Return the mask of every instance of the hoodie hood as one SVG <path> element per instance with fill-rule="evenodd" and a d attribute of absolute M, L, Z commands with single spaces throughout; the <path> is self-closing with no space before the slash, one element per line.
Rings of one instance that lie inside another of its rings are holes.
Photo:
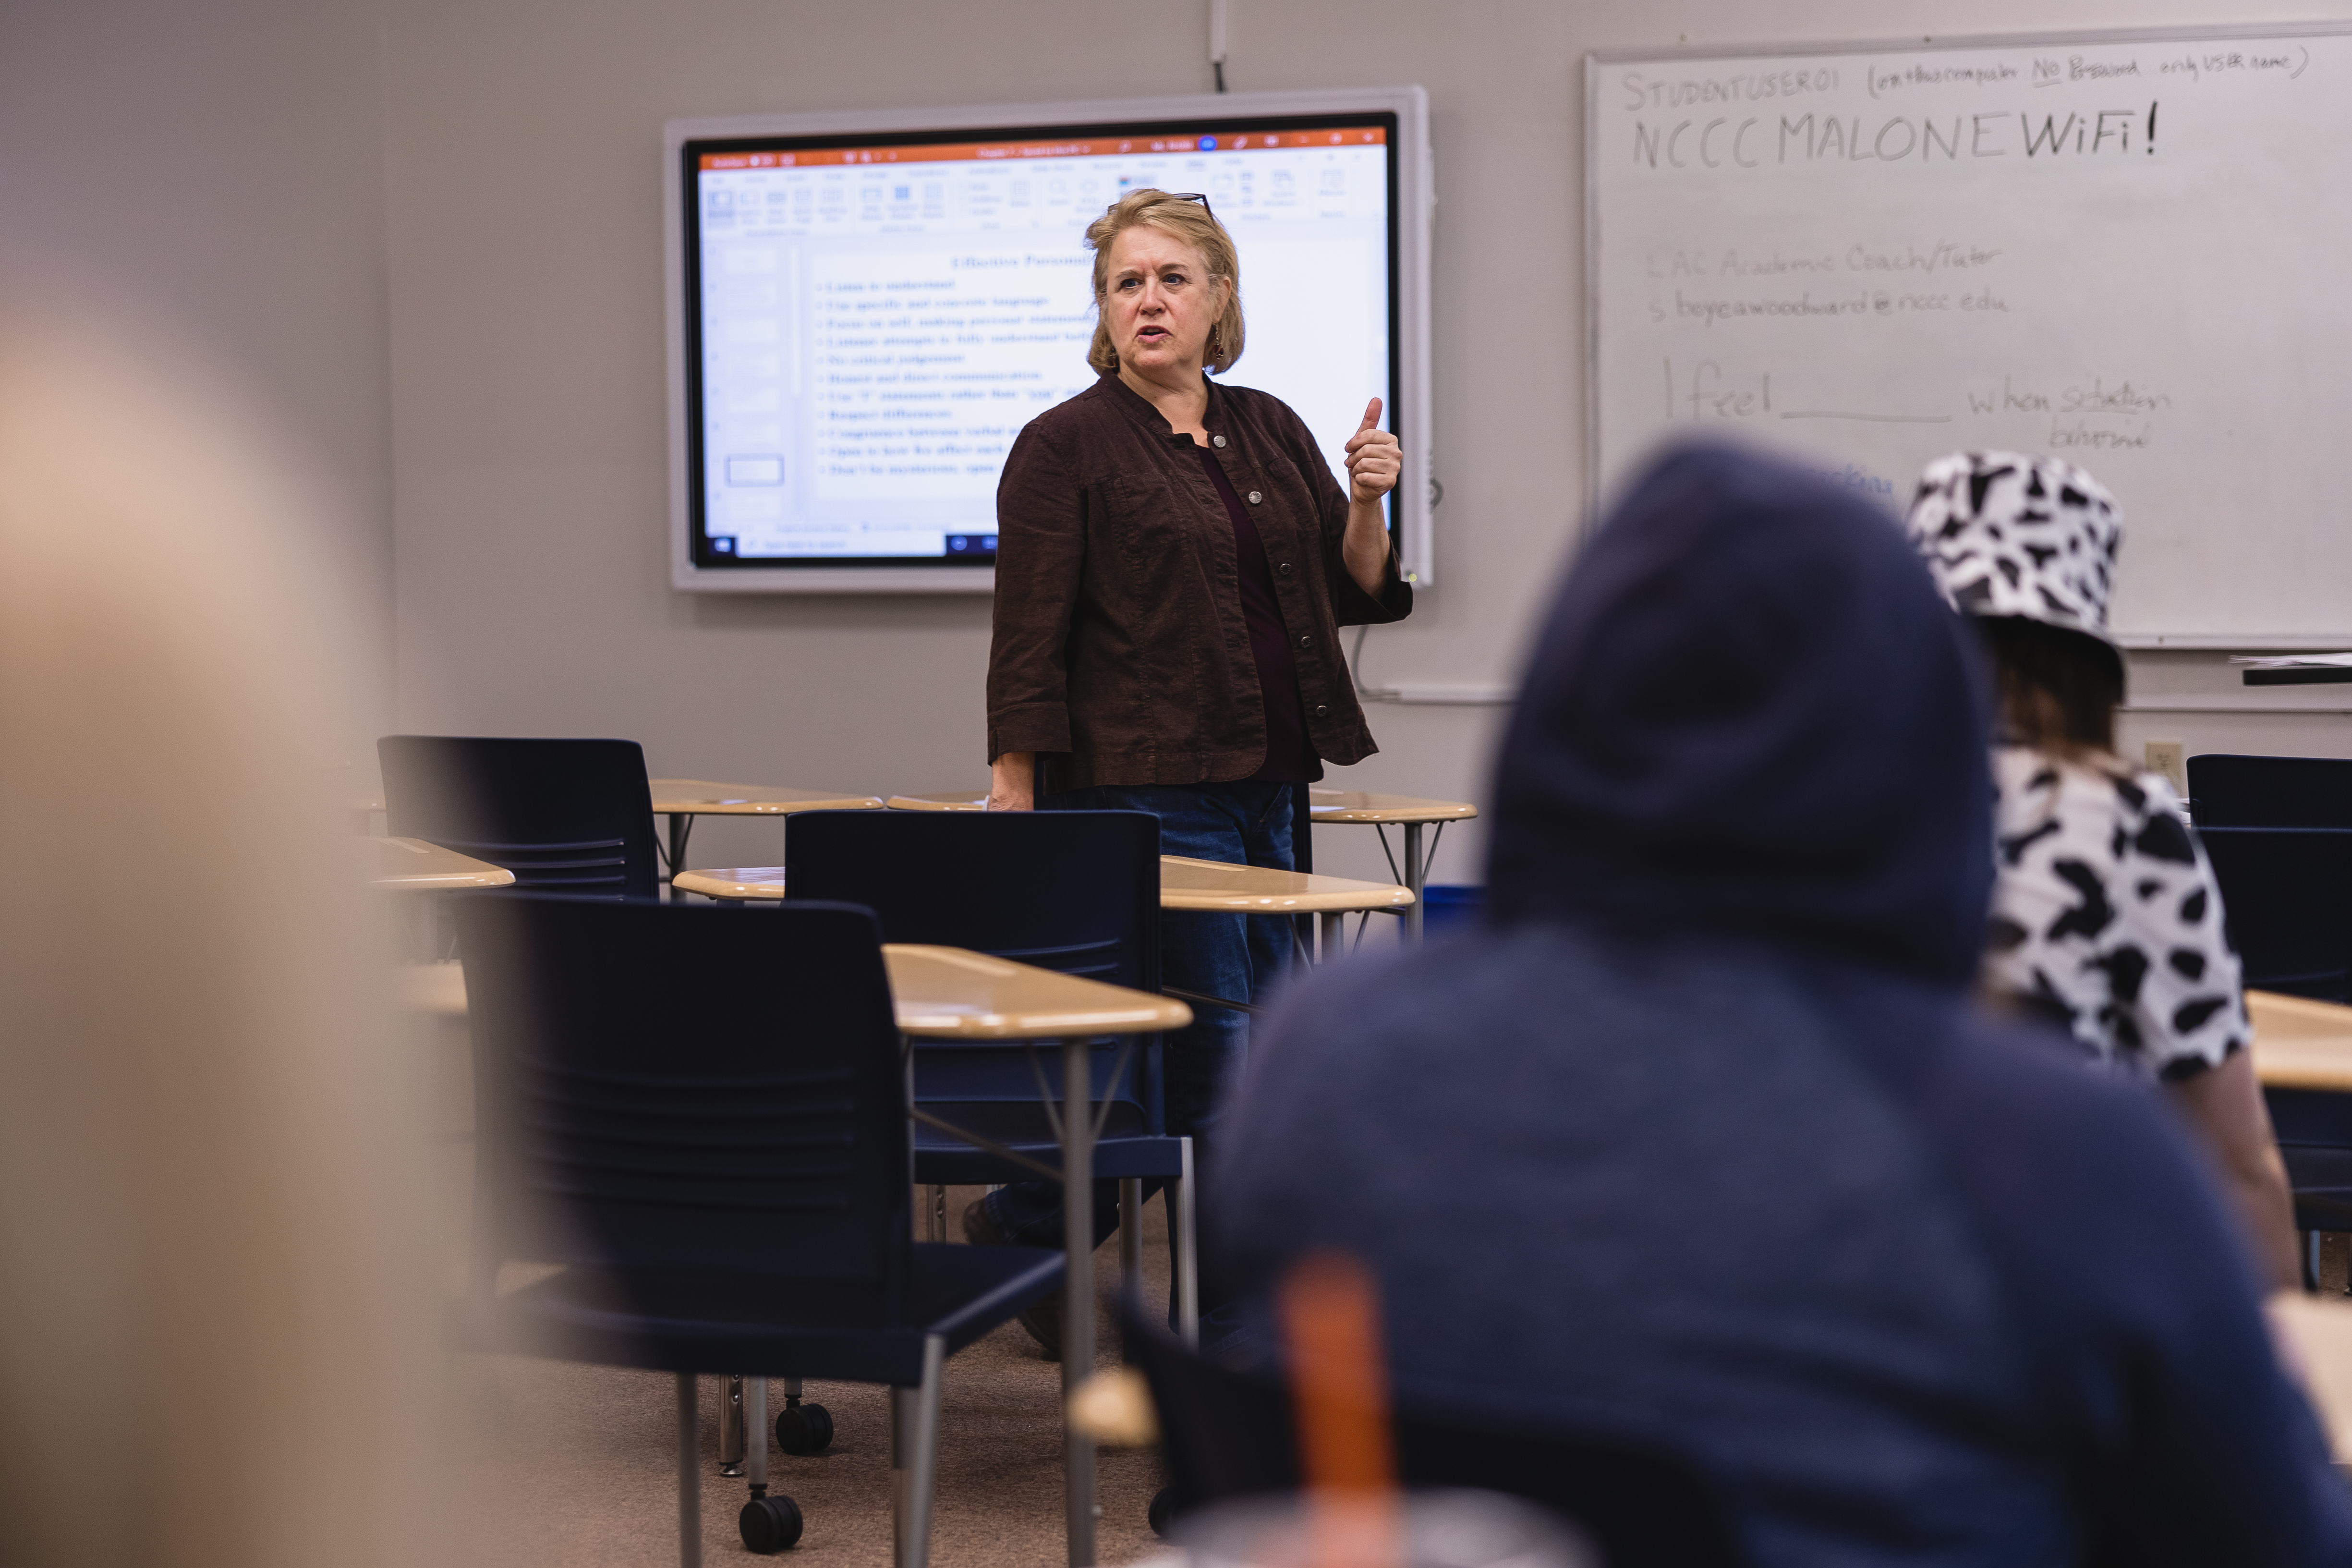
<path fill-rule="evenodd" d="M 1488 875 L 1490 918 L 1500 925 L 1553 918 L 1670 931 L 1697 927 L 1786 942 L 1959 986 L 1977 973 L 1991 873 L 1987 686 L 1977 652 L 1895 522 L 1853 495 L 1779 461 L 1720 447 L 1671 449 L 1631 489 L 1570 569 L 1535 648 L 1498 761 Z"/>

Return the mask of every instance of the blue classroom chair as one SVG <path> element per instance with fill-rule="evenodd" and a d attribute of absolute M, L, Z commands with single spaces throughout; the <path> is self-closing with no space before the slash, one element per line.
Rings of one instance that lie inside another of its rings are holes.
<path fill-rule="evenodd" d="M 2203 753 L 2187 758 L 2190 810 L 2217 871 L 2233 942 L 2240 948 L 2247 986 L 2336 1001 L 2352 990 L 2352 921 L 2340 893 L 2348 845 L 2352 833 L 2352 759 Z M 2352 1230 L 2352 1099 L 2310 1090 L 2267 1089 L 2265 1098 L 2293 1193 L 2295 1226 L 2305 1235 L 2305 1283 L 2315 1289 L 2317 1233 Z"/>
<path fill-rule="evenodd" d="M 389 836 L 422 838 L 512 870 L 519 889 L 560 891 L 583 897 L 655 898 L 659 884 L 649 789 L 642 750 L 635 741 L 394 735 L 378 740 Z"/>
<path fill-rule="evenodd" d="M 2229 938 L 2242 959 L 2244 986 L 2338 1003 L 2352 1000 L 2352 827 L 2199 826 L 2199 834 L 2211 863 L 2222 901 Z"/>
<path fill-rule="evenodd" d="M 765 1376 L 817 1377 L 891 1386 L 898 1568 L 921 1568 L 927 1560 L 942 1360 L 1062 1285 L 1062 1254 L 1045 1249 L 918 1245 L 909 1238 L 909 1137 L 899 1043 L 874 917 L 866 910 L 822 904 L 751 910 L 499 892 L 457 908 L 476 1049 L 479 1122 L 473 1289 L 455 1324 L 462 1344 L 677 1374 L 681 1563 L 699 1564 L 696 1374 L 745 1373 L 763 1398 Z M 752 1551 L 772 1551 L 798 1540 L 802 1520 L 789 1497 L 766 1495 L 762 1439 L 740 1525 Z M 493 1286 L 507 1259 L 560 1263 L 562 1272 L 501 1298 Z"/>
<path fill-rule="evenodd" d="M 2263 1095 L 2292 1189 L 2294 1226 L 2305 1237 L 2305 1286 L 2316 1289 L 2317 1273 L 2310 1242 L 2320 1232 L 2352 1232 L 2352 1096 L 2329 1090 L 2265 1088 Z"/>
<path fill-rule="evenodd" d="M 2191 814 L 2198 826 L 2352 827 L 2352 759 L 2205 753 L 2189 757 L 2186 763 Z"/>
<path fill-rule="evenodd" d="M 1159 818 L 1145 812 L 1021 813 L 811 812 L 786 819 L 786 898 L 854 902 L 875 910 L 887 942 L 958 946 L 1020 963 L 1147 992 L 1159 992 Z M 1031 1046 L 917 1045 L 914 1051 L 915 1181 L 931 1187 L 936 1206 L 946 1185 L 1016 1182 L 1055 1173 L 1059 1149 Z M 1191 1333 L 1198 1281 L 1191 1205 L 1191 1139 L 1166 1136 L 1159 1037 L 1097 1048 L 1092 1080 L 1104 1111 L 1094 1157 L 1097 1214 L 1108 1212 L 1113 1181 L 1124 1209 L 1122 1257 L 1132 1280 L 1140 1260 L 1135 1239 L 1142 1179 L 1166 1182 L 1176 1265 L 1179 1323 Z M 985 1136 L 998 1150 L 974 1147 L 924 1117 Z M 929 1234 L 944 1237 L 944 1215 L 933 1206 Z"/>

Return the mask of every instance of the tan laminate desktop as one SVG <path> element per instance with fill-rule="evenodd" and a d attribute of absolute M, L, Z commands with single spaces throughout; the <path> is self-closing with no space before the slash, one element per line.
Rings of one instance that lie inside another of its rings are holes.
<path fill-rule="evenodd" d="M 1309 785 L 1308 794 L 1310 817 L 1316 823 L 1381 824 L 1419 824 L 1472 819 L 1478 816 L 1475 806 L 1469 804 Z"/>
<path fill-rule="evenodd" d="M 407 837 L 362 839 L 372 847 L 362 852 L 371 887 L 391 890 L 426 892 L 507 887 L 515 882 L 512 871 L 424 840 Z"/>
<path fill-rule="evenodd" d="M 2257 1075 L 2265 1087 L 2352 1092 L 2352 1007 L 2250 989 L 2245 997 L 2253 1026 L 2253 1057 Z"/>
<path fill-rule="evenodd" d="M 1414 902 L 1412 892 L 1402 886 L 1164 855 L 1161 858 L 1160 905 L 1163 910 L 1289 915 L 1406 908 Z"/>
<path fill-rule="evenodd" d="M 1471 804 L 1318 786 L 1307 786 L 1309 825 L 1370 825 L 1380 832 L 1386 849 L 1385 827 L 1394 825 L 1402 830 L 1403 884 L 1408 895 L 1402 902 L 1407 942 L 1417 944 L 1422 937 L 1423 914 L 1421 895 L 1436 846 L 1433 837 L 1424 853 L 1423 834 L 1433 824 L 1441 834 L 1444 824 L 1475 818 L 1478 811 Z M 886 804 L 892 810 L 977 812 L 985 808 L 986 791 L 892 795 Z M 1373 906 L 1352 904 L 1339 906 L 1300 906 L 1300 910 L 1330 908 L 1360 909 Z M 1171 904 L 1163 898 L 1164 908 L 1191 907 Z"/>
<path fill-rule="evenodd" d="M 677 890 L 715 900 L 733 901 L 779 901 L 785 897 L 784 867 L 735 867 L 681 872 L 673 879 L 672 887 Z"/>
<path fill-rule="evenodd" d="M 2352 1304 L 2342 1299 L 2283 1292 L 2270 1298 L 2266 1309 L 2283 1363 L 2305 1386 L 2327 1434 L 2334 1460 L 2338 1467 L 2352 1466 Z"/>
<path fill-rule="evenodd" d="M 1309 785 L 1309 809 L 1313 821 L 1363 824 L 1451 821 L 1475 818 L 1476 808 L 1469 804 Z M 984 791 L 891 795 L 886 803 L 889 810 L 974 811 L 984 809 L 987 795 Z"/>
<path fill-rule="evenodd" d="M 834 810 L 879 810 L 880 797 L 709 780 L 661 778 L 648 780 L 653 814 L 667 819 L 667 831 L 659 847 L 665 869 L 673 880 L 683 865 L 694 822 L 698 816 L 786 816 L 802 812 Z"/>
<path fill-rule="evenodd" d="M 1309 811 L 1315 823 L 1385 824 L 1424 823 L 1471 819 L 1479 815 L 1473 805 L 1376 793 L 1309 786 Z M 984 809 L 988 794 L 983 790 L 976 792 L 943 792 L 917 795 L 893 795 L 886 803 L 888 809 L 925 811 L 976 811 Z"/>
<path fill-rule="evenodd" d="M 1192 1011 L 1181 1002 L 1076 976 L 1063 974 L 956 948 L 911 944 L 884 945 L 900 1031 L 928 1039 L 1033 1039 L 1165 1031 L 1183 1027 L 1192 1021 Z"/>
<path fill-rule="evenodd" d="M 905 811 L 976 812 L 985 810 L 988 792 L 983 790 L 977 793 L 951 792 L 920 795 L 894 795 L 887 799 L 887 809 Z"/>
<path fill-rule="evenodd" d="M 1161 857 L 1160 908 L 1172 910 L 1282 915 L 1341 912 L 1404 908 L 1413 903 L 1412 892 L 1400 886 L 1175 857 Z M 783 867 L 749 867 L 682 872 L 673 884 L 681 891 L 725 900 L 776 900 L 786 896 Z"/>
<path fill-rule="evenodd" d="M 648 781 L 654 815 L 782 815 L 813 810 L 876 810 L 883 805 L 879 797 L 692 779 L 656 779 Z M 350 808 L 358 813 L 381 813 L 386 809 L 381 792 L 352 801 Z"/>
<path fill-rule="evenodd" d="M 731 815 L 778 816 L 807 811 L 880 809 L 880 797 L 695 779 L 649 779 L 653 813 L 663 816 Z"/>
<path fill-rule="evenodd" d="M 1192 1016 L 1181 1002 L 952 948 L 887 943 L 882 951 L 890 979 L 898 1027 L 904 1033 L 929 1039 L 1023 1039 L 1155 1032 L 1183 1027 Z M 446 1017 L 464 1017 L 468 1008 L 463 965 L 456 962 L 405 965 L 394 972 L 394 999 L 403 1010 Z"/>

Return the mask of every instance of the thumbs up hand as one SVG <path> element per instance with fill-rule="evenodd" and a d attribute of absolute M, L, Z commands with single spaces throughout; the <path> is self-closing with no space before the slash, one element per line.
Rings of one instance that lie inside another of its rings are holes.
<path fill-rule="evenodd" d="M 1348 441 L 1345 447 L 1351 502 L 1358 504 L 1373 504 L 1395 487 L 1401 475 L 1401 448 L 1395 436 L 1376 426 L 1383 405 L 1379 396 L 1370 400 L 1359 429 Z"/>

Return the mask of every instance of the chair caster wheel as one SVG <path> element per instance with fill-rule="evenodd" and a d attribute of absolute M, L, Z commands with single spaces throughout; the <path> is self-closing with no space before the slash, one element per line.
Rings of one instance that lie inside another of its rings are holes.
<path fill-rule="evenodd" d="M 1174 1489 L 1171 1487 L 1159 1489 L 1152 1497 L 1148 1507 L 1148 1521 L 1154 1536 L 1163 1539 L 1167 1538 L 1173 1522 L 1175 1498 Z"/>
<path fill-rule="evenodd" d="M 819 1454 L 830 1446 L 834 1433 L 832 1418 L 823 1405 L 810 1404 L 790 1404 L 778 1415 L 775 1422 L 775 1436 L 779 1447 L 785 1453 L 799 1456 Z"/>
<path fill-rule="evenodd" d="M 752 1498 L 739 1514 L 739 1528 L 745 1547 L 753 1553 L 769 1554 L 793 1547 L 803 1536 L 803 1518 L 796 1503 L 788 1496 L 780 1493 Z"/>

